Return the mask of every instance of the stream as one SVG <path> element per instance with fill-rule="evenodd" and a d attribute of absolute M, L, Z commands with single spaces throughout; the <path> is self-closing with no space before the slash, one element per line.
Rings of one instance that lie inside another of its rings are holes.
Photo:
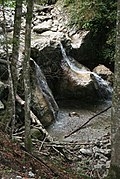
<path fill-rule="evenodd" d="M 111 106 L 112 91 L 112 87 L 110 87 L 106 81 L 96 74 L 83 68 L 78 67 L 80 66 L 78 62 L 77 62 L 72 58 L 68 57 L 61 43 L 60 44 L 61 51 L 63 57 L 62 62 L 63 70 L 65 65 L 69 66 L 70 69 L 76 73 L 74 74 L 89 74 L 92 79 L 94 83 L 94 87 L 98 90 L 99 95 L 101 99 L 96 102 L 92 103 L 89 104 L 89 103 L 78 100 L 62 100 L 57 102 L 60 110 L 59 111 L 57 119 L 48 129 L 48 131 L 52 137 L 56 140 L 61 141 L 71 141 L 88 142 L 92 141 L 92 142 L 99 138 L 100 138 L 108 133 L 110 133 L 110 127 L 111 127 L 110 123 L 111 119 L 110 120 L 111 112 L 111 108 L 92 119 L 89 123 L 85 125 L 86 126 L 75 133 L 66 138 L 64 137 L 67 135 L 78 128 L 92 117 L 97 114 L 104 110 L 110 106 Z"/>
<path fill-rule="evenodd" d="M 88 142 L 92 141 L 93 142 L 97 139 L 102 137 L 103 136 L 108 133 L 110 133 L 110 122 L 111 108 L 103 113 L 99 115 L 93 119 L 83 128 L 77 132 L 73 134 L 67 138 L 64 138 L 65 135 L 69 134 L 69 133 L 77 128 L 87 121 L 88 119 L 106 108 L 111 105 L 111 101 L 102 101 L 95 104 L 92 104 L 82 103 L 79 101 L 62 101 L 64 100 L 57 102 L 59 103 L 60 111 L 59 111 L 57 120 L 48 128 L 48 131 L 50 134 L 54 139 L 54 140 L 63 141 L 67 141 L 72 142 L 70 141 L 78 142 L 76 141 L 83 142 Z"/>

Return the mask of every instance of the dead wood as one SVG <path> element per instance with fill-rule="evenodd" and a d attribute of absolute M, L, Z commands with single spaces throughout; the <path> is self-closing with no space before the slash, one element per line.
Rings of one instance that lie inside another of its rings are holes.
<path fill-rule="evenodd" d="M 39 124 L 37 126 L 33 126 L 36 128 L 42 131 L 45 136 L 45 137 L 49 142 L 53 142 L 53 139 L 49 134 L 46 129 L 45 129 L 41 123 L 32 111 L 30 109 L 30 116 L 33 122 Z M 59 146 L 54 147 L 56 146 L 51 146 L 53 149 L 54 150 L 62 156 L 68 161 L 69 161 L 69 160 L 64 153 L 62 147 L 57 147 Z M 21 99 L 18 95 L 16 95 L 16 99 L 24 108 L 25 102 L 25 101 Z M 46 141 L 43 140 L 42 146 L 43 144 L 43 143 Z"/>
<path fill-rule="evenodd" d="M 10 64 L 12 63 L 9 61 L 3 60 L 5 59 L 0 59 L 0 63 L 7 64 L 9 63 Z"/>
<path fill-rule="evenodd" d="M 96 114 L 90 118 L 84 123 L 79 127 L 67 135 L 63 137 L 66 138 L 73 134 L 81 129 L 87 125 L 85 124 L 87 124 L 93 119 L 99 115 L 105 112 L 112 107 L 110 106 L 100 112 Z"/>
<path fill-rule="evenodd" d="M 32 155 L 34 154 L 29 153 L 25 147 L 21 146 L 19 147 L 23 150 L 21 151 L 24 151 L 25 155 L 26 154 L 30 157 L 37 161 L 38 163 L 42 164 L 50 171 L 56 176 L 59 176 L 60 178 L 60 174 L 57 172 L 56 172 L 49 166 L 41 159 L 36 156 Z M 62 177 L 62 176 L 61 175 L 61 177 Z"/>
<path fill-rule="evenodd" d="M 41 130 L 48 140 L 52 142 L 53 140 L 53 139 L 49 134 L 46 129 L 45 129 L 41 123 L 32 111 L 30 109 L 30 115 L 31 119 L 35 124 L 35 121 L 38 125 L 37 129 Z M 25 101 L 24 101 L 17 95 L 16 94 L 16 99 L 24 108 Z"/>

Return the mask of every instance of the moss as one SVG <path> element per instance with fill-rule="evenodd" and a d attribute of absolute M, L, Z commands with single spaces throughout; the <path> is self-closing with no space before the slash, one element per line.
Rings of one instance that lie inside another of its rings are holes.
<path fill-rule="evenodd" d="M 104 179 L 120 179 L 120 167 L 118 167 L 115 165 L 111 165 L 108 176 Z"/>
<path fill-rule="evenodd" d="M 42 132 L 38 129 L 33 128 L 32 130 L 31 128 L 31 136 L 35 139 L 37 139 L 42 140 L 43 138 Z"/>

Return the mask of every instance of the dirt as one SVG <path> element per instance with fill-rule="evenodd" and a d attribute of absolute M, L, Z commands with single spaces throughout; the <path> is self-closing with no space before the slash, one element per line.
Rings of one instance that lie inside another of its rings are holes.
<path fill-rule="evenodd" d="M 61 179 L 61 178 L 68 179 L 83 179 L 82 174 L 78 174 L 75 169 L 75 163 L 72 162 L 63 156 L 60 155 L 56 149 L 56 152 L 53 148 L 45 146 L 40 153 L 39 149 L 40 145 L 41 144 L 36 144 L 33 148 L 34 154 L 30 155 L 26 154 L 26 153 L 22 147 L 17 143 L 10 140 L 8 135 L 0 131 L 0 178 L 3 179 L 15 179 L 20 177 L 23 179 L 35 178 L 36 179 L 48 179 L 52 178 L 52 179 L 56 178 Z M 31 171 L 34 175 L 34 177 L 28 176 Z M 24 157 L 27 156 L 27 159 Z M 88 179 L 87 175 L 86 176 Z"/>
<path fill-rule="evenodd" d="M 60 108 L 59 118 L 48 130 L 50 134 L 54 139 L 54 143 L 52 144 L 46 141 L 45 142 L 39 141 L 33 141 L 33 153 L 29 154 L 21 144 L 23 144 L 23 141 L 20 142 L 16 141 L 11 141 L 8 135 L 1 131 L 0 132 L 0 178 L 5 179 L 16 179 L 20 177 L 23 179 L 30 179 L 28 178 L 37 179 L 62 179 L 60 178 L 69 179 L 96 179 L 98 178 L 97 174 L 95 170 L 93 170 L 92 165 L 96 160 L 90 156 L 85 156 L 80 154 L 80 148 L 84 146 L 86 148 L 92 146 L 92 142 L 110 132 L 110 110 L 109 110 L 102 114 L 98 116 L 89 123 L 82 129 L 76 133 L 65 139 L 64 136 L 72 131 L 82 124 L 92 116 L 104 109 L 110 105 L 110 103 L 106 103 L 89 105 L 81 105 L 76 103 L 64 102 L 66 103 L 59 104 Z M 29 175 L 31 171 L 33 175 Z"/>
<path fill-rule="evenodd" d="M 110 117 L 111 115 L 111 108 L 103 113 L 102 113 L 94 118 L 83 128 L 69 137 L 65 139 L 64 137 L 79 127 L 83 124 L 90 118 L 99 113 L 103 110 L 107 108 L 111 105 L 111 101 L 100 101 L 92 104 L 86 103 L 82 103 L 79 101 L 74 101 L 59 101 L 60 110 L 58 115 L 58 119 L 48 128 L 48 130 L 50 134 L 55 140 L 64 141 L 74 141 L 85 142 L 94 141 L 100 137 L 104 136 L 106 133 L 110 132 L 111 124 L 110 125 L 111 121 Z"/>

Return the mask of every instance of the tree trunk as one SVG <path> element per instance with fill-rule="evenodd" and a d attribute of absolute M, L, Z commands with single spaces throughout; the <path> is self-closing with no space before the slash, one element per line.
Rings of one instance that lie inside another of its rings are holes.
<path fill-rule="evenodd" d="M 31 38 L 31 23 L 32 19 L 33 5 L 33 1 L 29 0 L 27 0 L 27 9 L 26 20 L 26 24 L 25 41 L 25 56 L 23 69 L 24 73 L 24 82 L 25 98 L 25 146 L 28 151 L 31 152 L 32 144 L 31 140 L 30 123 L 31 123 L 30 120 L 30 104 L 31 98 L 30 81 L 30 68 L 29 64 L 30 60 Z"/>
<path fill-rule="evenodd" d="M 113 179 L 119 179 L 120 177 L 120 1 L 118 1 L 117 12 L 117 29 L 116 46 L 116 51 L 115 68 L 115 77 L 114 84 L 113 97 L 112 114 L 111 112 L 112 124 L 111 129 L 112 147 L 111 164 L 108 177 L 106 178 Z"/>
<path fill-rule="evenodd" d="M 12 64 L 11 69 L 12 74 L 13 86 L 14 94 L 13 109 L 14 107 L 13 114 L 14 114 L 12 120 L 12 131 L 14 131 L 15 122 L 16 114 L 16 107 L 15 100 L 17 88 L 17 70 L 18 66 L 17 66 L 19 54 L 20 38 L 21 23 L 22 9 L 22 0 L 16 0 L 15 14 L 14 19 L 14 26 L 13 41 L 12 55 L 11 64 Z"/>
<path fill-rule="evenodd" d="M 9 125 L 15 116 L 14 115 L 15 105 L 15 101 L 14 90 L 12 76 L 10 63 L 9 58 L 8 43 L 8 39 L 6 29 L 6 24 L 5 11 L 5 7 L 4 0 L 2 0 L 2 4 L 3 20 L 3 30 L 5 41 L 5 50 L 7 58 L 7 62 L 9 77 L 9 94 L 7 106 L 6 113 L 6 115 L 5 120 L 3 117 L 2 123 L 4 123 L 4 125 L 3 129 L 7 132 L 8 132 L 9 126 Z M 11 127 L 12 131 L 11 129 L 11 134 L 10 134 L 12 138 L 12 134 L 13 130 Z"/>

